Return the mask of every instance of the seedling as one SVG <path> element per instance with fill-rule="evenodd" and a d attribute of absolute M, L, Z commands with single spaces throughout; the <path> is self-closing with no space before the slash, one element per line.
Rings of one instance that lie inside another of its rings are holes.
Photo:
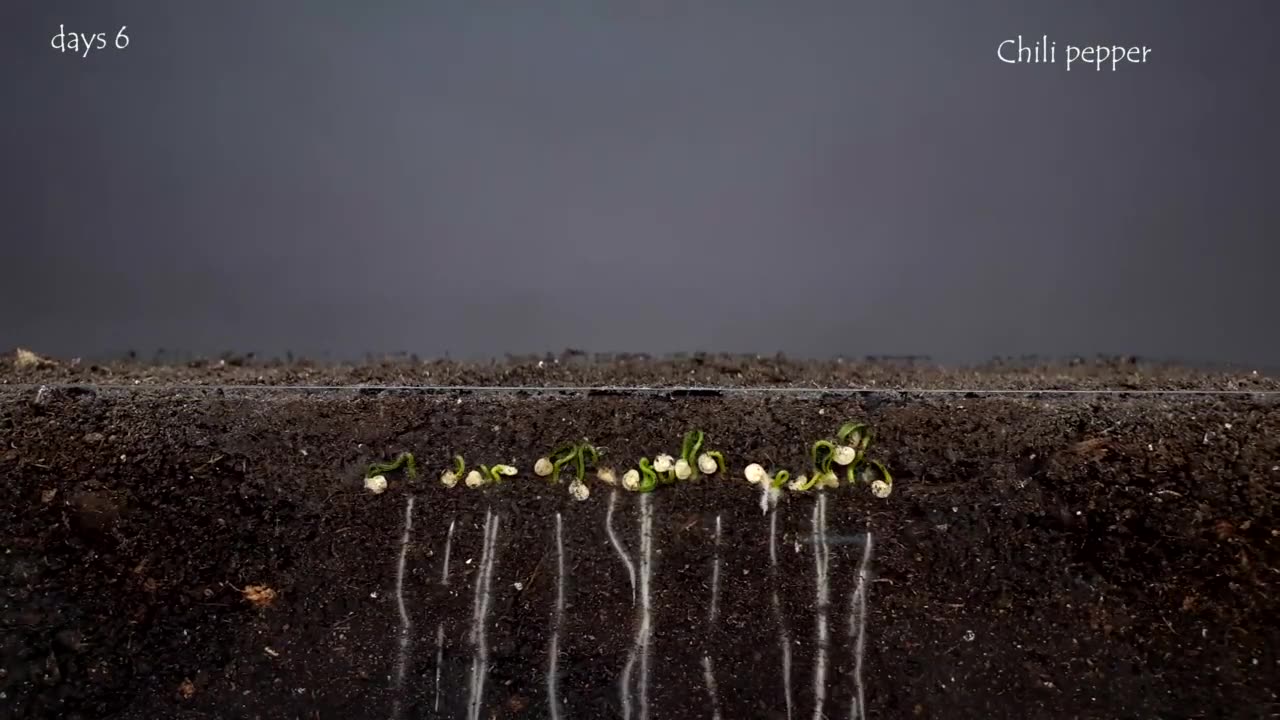
<path fill-rule="evenodd" d="M 692 430 L 686 434 L 683 441 L 681 457 L 674 465 L 674 473 L 676 478 L 681 480 L 698 479 L 701 474 L 711 475 L 724 470 L 726 465 L 723 455 L 718 451 L 702 451 L 705 434 L 702 430 Z"/>
<path fill-rule="evenodd" d="M 456 486 L 458 482 L 463 476 L 466 470 L 465 461 L 461 455 L 455 455 L 454 460 L 454 468 L 444 471 L 441 476 L 441 480 L 442 484 L 449 488 Z"/>
<path fill-rule="evenodd" d="M 660 477 L 656 466 L 646 457 L 642 457 L 639 462 L 639 470 L 633 469 L 627 471 L 622 479 L 623 487 L 630 491 L 646 493 L 651 492 L 656 488 Z M 670 460 L 669 456 L 659 456 L 659 458 L 665 457 Z"/>
<path fill-rule="evenodd" d="M 846 478 L 849 484 L 856 484 L 860 475 L 865 479 L 878 475 L 874 480 L 868 480 L 873 494 L 879 498 L 888 497 L 892 491 L 892 476 L 884 464 L 879 461 L 866 459 L 866 454 L 874 435 L 872 429 L 864 423 L 847 422 L 837 431 L 835 441 L 821 440 L 814 443 L 812 450 L 815 479 L 800 483 L 803 476 L 793 483 L 794 489 L 805 490 L 816 485 L 820 488 L 838 486 L 835 473 L 832 469 L 832 463 L 846 467 Z M 870 465 L 860 474 L 859 467 L 865 462 Z"/>
<path fill-rule="evenodd" d="M 829 440 L 822 439 L 815 442 L 811 447 L 811 454 L 812 468 L 809 474 L 801 474 L 787 486 L 790 490 L 803 492 L 815 488 L 821 489 L 829 487 L 838 487 L 839 483 L 836 475 L 832 470 L 832 465 L 836 458 L 838 449 L 835 443 Z"/>
<path fill-rule="evenodd" d="M 374 463 L 369 465 L 366 474 L 366 478 L 371 478 L 398 470 L 403 468 L 407 477 L 412 478 L 416 478 L 418 474 L 415 458 L 410 452 L 402 452 L 392 461 L 381 463 Z"/>
<path fill-rule="evenodd" d="M 364 488 L 374 494 L 380 494 L 386 490 L 388 486 L 386 474 L 403 468 L 406 476 L 411 479 L 418 477 L 416 463 L 413 454 L 404 451 L 392 461 L 388 462 L 370 464 L 365 474 L 364 483 Z"/>
<path fill-rule="evenodd" d="M 893 480 L 892 476 L 886 467 L 880 462 L 876 460 L 868 460 L 869 464 L 877 469 L 880 475 L 878 479 L 873 480 L 870 484 L 872 492 L 877 498 L 886 498 L 891 494 Z"/>
<path fill-rule="evenodd" d="M 481 465 L 479 470 L 473 470 L 468 473 L 465 482 L 467 486 L 474 489 L 486 485 L 499 483 L 506 476 L 514 476 L 519 472 L 515 467 L 503 464 L 497 464 L 492 466 Z"/>
<path fill-rule="evenodd" d="M 744 475 L 750 484 L 762 484 L 766 485 L 770 488 L 776 490 L 787 484 L 790 477 L 789 471 L 785 470 L 781 470 L 771 476 L 759 463 L 752 463 L 745 468 Z"/>
<path fill-rule="evenodd" d="M 560 445 L 548 456 L 539 459 L 535 464 L 535 473 L 543 477 L 550 477 L 552 482 L 559 482 L 561 471 L 567 466 L 572 466 L 574 470 L 574 478 L 569 485 L 569 492 L 576 500 L 586 500 L 590 493 L 585 481 L 587 465 L 596 466 L 600 456 L 600 450 L 584 439 L 581 443 Z M 603 481 L 612 484 L 616 484 L 616 477 L 610 468 L 597 468 L 597 477 Z"/>
<path fill-rule="evenodd" d="M 840 445 L 834 449 L 834 461 L 841 466 L 847 466 L 847 479 L 851 482 L 855 481 L 857 464 L 864 459 L 873 437 L 873 431 L 865 424 L 848 422 L 844 424 L 837 433 L 836 437 Z"/>

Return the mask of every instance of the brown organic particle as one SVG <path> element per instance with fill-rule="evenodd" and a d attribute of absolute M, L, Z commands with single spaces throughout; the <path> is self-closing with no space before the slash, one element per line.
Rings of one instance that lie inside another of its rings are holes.
<path fill-rule="evenodd" d="M 257 608 L 264 609 L 271 606 L 275 602 L 277 595 L 275 590 L 265 585 L 249 585 L 244 588 L 242 592 L 245 599 Z"/>

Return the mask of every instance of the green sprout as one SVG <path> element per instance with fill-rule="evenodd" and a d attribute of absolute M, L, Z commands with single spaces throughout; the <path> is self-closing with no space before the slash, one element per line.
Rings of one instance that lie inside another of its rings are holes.
<path fill-rule="evenodd" d="M 659 480 L 659 474 L 653 465 L 647 457 L 642 457 L 638 462 L 639 470 L 631 469 L 626 472 L 622 479 L 622 484 L 625 489 L 635 492 L 649 493 L 655 489 Z"/>
<path fill-rule="evenodd" d="M 457 483 L 464 475 L 466 471 L 466 465 L 462 455 L 454 455 L 454 468 L 444 471 L 441 476 L 441 482 L 447 487 L 454 487 Z"/>
<path fill-rule="evenodd" d="M 877 468 L 881 477 L 870 482 L 872 493 L 877 497 L 882 499 L 887 497 L 891 494 L 893 479 L 888 469 L 879 460 L 869 460 L 869 464 Z"/>
<path fill-rule="evenodd" d="M 682 446 L 681 458 L 676 463 L 674 469 L 675 474 L 678 479 L 698 479 L 702 474 L 710 475 L 724 471 L 726 464 L 722 453 L 714 450 L 702 452 L 702 448 L 705 437 L 705 433 L 701 430 L 692 430 L 685 434 Z"/>
<path fill-rule="evenodd" d="M 861 423 L 847 422 L 838 431 L 836 437 L 840 445 L 834 450 L 838 464 L 847 466 L 847 478 L 851 483 L 855 481 L 857 468 L 860 462 L 865 459 L 865 454 L 871 443 L 873 436 L 873 431 L 866 425 Z"/>
<path fill-rule="evenodd" d="M 573 464 L 577 482 L 585 482 L 585 475 L 588 464 L 595 466 L 600 456 L 599 450 L 584 439 L 582 442 L 559 445 L 550 455 L 537 459 L 534 469 L 537 476 L 550 477 L 552 482 L 559 482 L 560 474 L 566 466 Z"/>
<path fill-rule="evenodd" d="M 394 460 L 387 462 L 370 464 L 367 469 L 365 477 L 371 478 L 404 468 L 406 476 L 412 479 L 418 477 L 416 462 L 414 456 L 408 452 L 401 452 Z"/>
<path fill-rule="evenodd" d="M 481 465 L 479 471 L 486 484 L 500 482 L 504 476 L 515 475 L 517 472 L 516 468 L 503 464 L 496 464 L 492 466 Z"/>
<path fill-rule="evenodd" d="M 589 496 L 589 490 L 585 482 L 585 478 L 588 465 L 597 468 L 597 476 L 604 482 L 616 481 L 611 469 L 597 467 L 601 451 L 584 439 L 582 442 L 560 445 L 551 454 L 536 461 L 534 469 L 539 476 L 548 477 L 554 482 L 559 483 L 560 474 L 566 466 L 572 465 L 574 472 L 574 478 L 569 485 L 569 492 L 575 499 L 584 500 Z"/>

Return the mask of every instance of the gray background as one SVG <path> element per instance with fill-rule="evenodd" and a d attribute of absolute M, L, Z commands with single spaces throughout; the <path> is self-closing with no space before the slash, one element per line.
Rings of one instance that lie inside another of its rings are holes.
<path fill-rule="evenodd" d="M 55 2 L 3 2 L 3 260 L 0 264 L 0 345 L 89 358 L 135 350 L 286 352 L 332 358 L 393 351 L 472 357 L 553 350 L 782 352 L 797 356 L 920 354 L 958 363 L 1011 354 L 1130 353 L 1164 359 L 1280 365 L 1273 279 L 1277 272 L 1277 74 L 1273 37 L 1280 10 L 1275 0 L 1072 2 L 917 1 L 551 2 Z M 1062 67 L 1065 44 L 1149 45 L 1149 63 L 1100 72 Z M 1002 38 L 1047 34 L 1059 44 L 1055 65 L 1004 65 L 994 55 Z M 132 44 L 79 57 L 49 47 L 60 23 L 69 31 L 114 33 L 125 24 Z"/>

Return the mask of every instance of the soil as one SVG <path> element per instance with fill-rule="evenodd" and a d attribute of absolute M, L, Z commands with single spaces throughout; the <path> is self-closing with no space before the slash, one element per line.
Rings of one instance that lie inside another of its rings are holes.
<path fill-rule="evenodd" d="M 1280 681 L 1280 563 L 1280 399 L 1268 394 L 1023 394 L 875 392 L 836 395 L 550 392 L 213 387 L 257 383 L 401 382 L 408 370 L 117 366 L 108 372 L 63 364 L 4 370 L 0 396 L 0 718 L 467 718 L 474 656 L 473 620 L 487 514 L 499 518 L 484 635 L 488 668 L 478 718 L 550 718 L 547 670 L 561 576 L 555 538 L 559 517 L 565 573 L 556 693 L 563 718 L 624 718 L 620 680 L 641 626 L 642 608 L 606 528 L 609 519 L 638 570 L 642 496 L 621 490 L 610 519 L 610 489 L 594 480 L 586 502 L 529 472 L 534 460 L 560 441 L 587 436 L 619 471 L 661 451 L 678 454 L 681 433 L 696 426 L 729 458 L 729 476 L 661 487 L 648 497 L 653 527 L 647 703 L 652 718 L 711 718 L 702 658 L 711 658 L 721 718 L 788 718 L 780 636 L 787 631 L 793 717 L 813 718 L 820 698 L 823 717 L 849 717 L 859 657 L 850 634 L 850 611 L 868 535 L 872 538 L 861 674 L 867 718 L 1249 718 L 1275 715 Z M 878 431 L 871 453 L 895 473 L 893 495 L 879 500 L 862 484 L 825 491 L 831 602 L 818 602 L 814 522 L 817 493 L 783 493 L 776 506 L 778 569 L 771 570 L 769 520 L 741 469 L 749 462 L 804 471 L 809 442 L 832 433 L 844 419 L 864 419 Z M 904 386 L 966 376 L 965 387 L 1066 384 L 1098 389 L 1135 373 L 1123 363 L 1109 370 L 979 371 L 886 370 L 875 380 Z M 692 359 L 593 369 L 576 376 L 567 361 L 518 366 L 523 374 L 551 370 L 545 385 L 686 385 Z M 865 382 L 868 370 L 823 376 L 828 367 L 770 360 L 710 369 L 721 380 L 835 387 Z M 522 473 L 491 489 L 445 488 L 437 478 L 459 451 L 471 464 L 513 462 Z M 1274 387 L 1266 377 L 1188 372 L 1141 376 L 1141 387 Z M 412 450 L 422 474 L 388 473 L 388 491 L 372 495 L 362 487 L 366 465 Z M 508 384 L 527 375 L 449 365 L 443 383 Z M 722 529 L 716 618 L 711 617 L 717 518 Z M 400 594 L 397 581 L 408 498 L 414 499 Z M 817 641 L 821 607 L 827 608 L 829 643 Z M 639 719 L 641 692 L 626 694 Z"/>
<path fill-rule="evenodd" d="M 907 389 L 1181 390 L 1280 391 L 1280 375 L 1264 368 L 1204 368 L 1123 357 L 1078 358 L 1063 362 L 1032 359 L 1003 359 L 971 367 L 946 367 L 921 358 L 837 359 L 826 361 L 798 360 L 779 355 L 767 357 L 697 353 L 667 357 L 593 354 L 568 351 L 557 355 L 510 358 L 488 362 L 464 362 L 400 356 L 356 364 L 266 359 L 233 355 L 215 359 L 195 359 L 180 363 L 156 363 L 128 359 L 98 363 L 33 356 L 19 363 L 12 354 L 0 359 L 0 384 L 70 383 L 74 384 L 329 385 L 377 384 L 390 385 L 566 387 L 619 385 L 653 387 L 702 386 L 745 388 L 764 387 L 809 387 Z"/>

